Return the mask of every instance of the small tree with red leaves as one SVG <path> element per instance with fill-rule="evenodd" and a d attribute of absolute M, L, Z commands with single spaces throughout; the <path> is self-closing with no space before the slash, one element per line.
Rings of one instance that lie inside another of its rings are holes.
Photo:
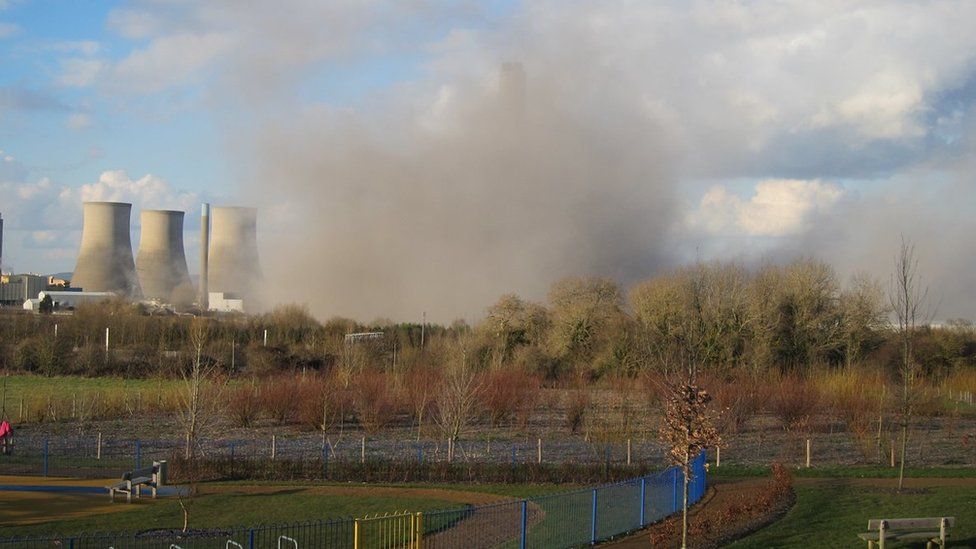
<path fill-rule="evenodd" d="M 715 426 L 715 418 L 708 405 L 712 397 L 702 388 L 690 381 L 676 384 L 669 384 L 660 436 L 669 449 L 668 456 L 671 463 L 681 468 L 684 474 L 683 491 L 682 549 L 686 548 L 688 526 L 687 521 L 689 482 L 692 478 L 691 463 L 703 450 L 720 444 L 720 437 Z"/>

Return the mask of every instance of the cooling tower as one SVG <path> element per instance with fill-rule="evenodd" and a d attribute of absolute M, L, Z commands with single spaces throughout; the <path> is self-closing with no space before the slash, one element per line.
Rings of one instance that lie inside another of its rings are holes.
<path fill-rule="evenodd" d="M 84 202 L 82 239 L 77 262 L 71 282 L 73 287 L 96 292 L 114 292 L 129 296 L 138 296 L 140 292 L 134 266 L 130 236 L 130 220 L 131 204 L 111 202 Z"/>
<path fill-rule="evenodd" d="M 141 232 L 139 249 L 136 261 L 136 269 L 143 296 L 169 302 L 174 301 L 174 290 L 181 288 L 184 292 L 188 289 L 192 292 L 184 250 L 183 237 L 183 228 L 184 212 L 165 210 L 143 210 L 141 214 Z"/>
<path fill-rule="evenodd" d="M 211 223 L 208 280 L 209 292 L 223 292 L 227 294 L 234 294 L 253 302 L 262 277 L 259 263 L 256 236 L 256 209 L 243 207 L 212 207 L 210 214 Z"/>

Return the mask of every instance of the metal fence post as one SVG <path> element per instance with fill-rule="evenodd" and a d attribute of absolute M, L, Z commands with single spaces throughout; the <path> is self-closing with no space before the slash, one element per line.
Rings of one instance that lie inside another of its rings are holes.
<path fill-rule="evenodd" d="M 141 461 L 142 463 L 141 454 L 142 454 L 141 449 L 141 441 L 136 439 L 135 444 L 135 469 L 141 469 Z"/>
<path fill-rule="evenodd" d="M 673 467 L 672 482 L 673 486 L 672 491 L 672 514 L 678 510 L 677 503 L 677 495 L 678 473 L 678 467 Z"/>
<path fill-rule="evenodd" d="M 48 476 L 48 471 L 49 449 L 49 442 L 46 438 L 44 442 L 43 453 L 43 476 Z"/>
<path fill-rule="evenodd" d="M 640 480 L 640 489 L 639 518 L 639 522 L 638 526 L 643 527 L 645 523 L 646 511 L 646 477 L 642 477 Z"/>
<path fill-rule="evenodd" d="M 597 538 L 597 511 L 598 491 L 595 487 L 592 491 L 592 507 L 591 530 L 591 545 L 595 545 Z"/>
<path fill-rule="evenodd" d="M 523 500 L 521 503 L 521 522 L 520 549 L 526 549 L 527 539 L 527 500 Z"/>
<path fill-rule="evenodd" d="M 255 539 L 254 531 L 253 529 L 249 529 L 249 549 L 254 549 L 255 543 L 254 545 Z"/>

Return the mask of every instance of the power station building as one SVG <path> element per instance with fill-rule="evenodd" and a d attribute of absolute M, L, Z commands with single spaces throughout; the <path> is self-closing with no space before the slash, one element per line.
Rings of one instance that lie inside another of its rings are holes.
<path fill-rule="evenodd" d="M 0 301 L 10 304 L 38 301 L 43 290 L 67 303 L 88 299 L 103 299 L 107 293 L 130 298 L 143 297 L 167 303 L 190 303 L 194 294 L 186 260 L 184 242 L 184 212 L 169 210 L 145 210 L 140 213 L 141 230 L 138 254 L 133 261 L 130 231 L 131 204 L 118 202 L 84 202 L 82 236 L 76 266 L 69 285 L 76 291 L 59 294 L 49 293 L 56 285 L 43 277 L 6 277 L 0 292 Z M 208 300 L 212 295 L 218 310 L 228 312 L 254 309 L 262 280 L 257 243 L 257 209 L 247 207 L 214 207 L 204 204 L 202 212 L 200 289 L 196 300 L 202 309 L 209 310 Z"/>
<path fill-rule="evenodd" d="M 29 299 L 37 297 L 40 292 L 48 289 L 48 277 L 44 276 L 27 274 L 21 274 L 19 275 L 0 275 L 0 305 L 9 306 L 14 305 L 19 306 Z"/>
<path fill-rule="evenodd" d="M 208 259 L 208 271 L 202 272 L 200 276 L 206 276 L 209 295 L 219 293 L 241 299 L 248 304 L 253 304 L 256 299 L 262 278 L 257 245 L 257 212 L 256 208 L 240 207 L 213 207 L 210 211 L 211 226 Z"/>
<path fill-rule="evenodd" d="M 141 294 L 133 259 L 130 235 L 130 224 L 131 204 L 115 202 L 85 202 L 83 212 L 83 224 L 81 245 L 72 280 L 72 286 L 90 292 L 111 292 L 130 297 L 137 297 Z"/>
<path fill-rule="evenodd" d="M 136 260 L 136 269 L 143 296 L 149 299 L 155 299 L 166 302 L 175 302 L 179 298 L 174 294 L 178 289 L 192 299 L 193 291 L 189 276 L 184 249 L 183 232 L 184 212 L 168 210 L 142 210 L 141 215 L 141 229 L 139 250 Z"/>

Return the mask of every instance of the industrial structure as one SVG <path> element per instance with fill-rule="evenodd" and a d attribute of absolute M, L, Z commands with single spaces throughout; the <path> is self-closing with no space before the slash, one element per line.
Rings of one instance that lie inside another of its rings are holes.
<path fill-rule="evenodd" d="M 208 271 L 206 276 L 208 287 L 208 294 L 221 293 L 239 298 L 250 304 L 256 299 L 262 275 L 259 263 L 256 226 L 257 212 L 256 208 L 238 207 L 213 207 L 211 211 L 212 225 L 210 229 L 210 237 L 208 259 Z"/>
<path fill-rule="evenodd" d="M 184 212 L 168 210 L 142 210 L 141 215 L 141 229 L 139 250 L 136 260 L 136 269 L 143 296 L 148 299 L 154 299 L 165 302 L 174 302 L 180 299 L 173 293 L 179 289 L 191 300 L 193 291 L 189 276 L 184 249 L 183 234 Z"/>
<path fill-rule="evenodd" d="M 48 277 L 38 275 L 26 274 L 19 275 L 0 275 L 0 305 L 8 306 L 13 305 L 21 305 L 25 300 L 37 297 L 39 293 L 49 288 Z"/>
<path fill-rule="evenodd" d="M 125 296 L 137 297 L 141 294 L 135 270 L 130 237 L 130 222 L 131 204 L 115 202 L 84 202 L 82 238 L 77 262 L 72 280 L 72 286 L 91 292 L 114 292 Z"/>
<path fill-rule="evenodd" d="M 141 212 L 141 231 L 138 255 L 133 262 L 130 232 L 131 204 L 118 202 L 85 202 L 83 206 L 83 223 L 81 243 L 75 269 L 70 282 L 59 278 L 30 275 L 4 276 L 0 288 L 0 302 L 6 305 L 23 304 L 25 309 L 36 310 L 46 294 L 56 301 L 61 309 L 70 308 L 80 302 L 101 300 L 113 295 L 132 299 L 145 298 L 165 303 L 189 305 L 195 292 L 187 266 L 183 234 L 185 212 L 169 210 L 145 210 Z M 212 207 L 204 202 L 201 212 L 200 274 L 196 300 L 201 310 L 231 313 L 254 309 L 262 279 L 257 243 L 257 209 L 245 207 Z M 0 252 L 2 252 L 2 219 L 0 219 Z"/>
<path fill-rule="evenodd" d="M 0 213 L 0 274 L 4 273 L 2 268 L 3 266 L 3 222 L 2 213 Z"/>
<path fill-rule="evenodd" d="M 200 253 L 200 269 L 199 280 L 198 303 L 202 310 L 209 310 L 209 291 L 208 287 L 209 271 L 210 224 L 210 203 L 203 203 L 201 207 L 201 230 Z"/>

